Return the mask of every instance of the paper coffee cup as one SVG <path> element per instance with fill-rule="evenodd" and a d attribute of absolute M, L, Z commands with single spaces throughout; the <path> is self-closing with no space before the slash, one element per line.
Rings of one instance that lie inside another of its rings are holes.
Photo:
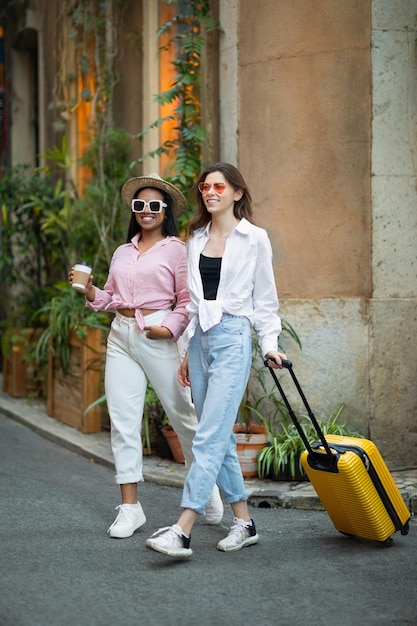
<path fill-rule="evenodd" d="M 77 290 L 84 290 L 87 285 L 89 277 L 92 271 L 92 266 L 84 261 L 78 261 L 74 266 L 74 272 L 73 276 L 72 287 Z"/>

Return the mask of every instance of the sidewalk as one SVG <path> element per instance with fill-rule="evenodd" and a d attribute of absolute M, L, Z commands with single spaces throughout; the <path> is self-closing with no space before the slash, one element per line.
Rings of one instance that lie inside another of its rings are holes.
<path fill-rule="evenodd" d="M 0 373 L 0 412 L 18 421 L 47 438 L 88 458 L 92 461 L 114 467 L 110 444 L 109 432 L 85 435 L 76 429 L 48 416 L 46 412 L 46 403 L 40 400 L 24 398 L 14 398 L 3 392 L 2 376 Z M 249 504 L 256 507 L 273 508 L 278 507 L 304 509 L 324 509 L 309 482 L 287 482 L 253 479 L 247 479 L 245 483 L 249 497 Z M 144 457 L 144 479 L 148 481 L 167 486 L 182 488 L 186 472 L 184 465 L 168 461 L 155 456 Z M 417 469 L 394 471 L 393 476 L 411 513 L 417 513 Z"/>

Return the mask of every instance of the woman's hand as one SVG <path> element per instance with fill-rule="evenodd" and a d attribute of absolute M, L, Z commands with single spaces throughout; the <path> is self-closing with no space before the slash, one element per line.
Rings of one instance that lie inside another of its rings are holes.
<path fill-rule="evenodd" d="M 191 385 L 189 376 L 188 359 L 188 354 L 186 354 L 178 370 L 178 374 L 177 377 L 178 381 L 182 386 L 186 387 L 190 387 Z"/>
<path fill-rule="evenodd" d="M 265 359 L 266 360 L 269 367 L 281 369 L 283 368 L 281 361 L 281 359 L 287 359 L 286 355 L 277 351 L 271 351 L 266 354 Z"/>
<path fill-rule="evenodd" d="M 88 279 L 88 282 L 86 286 L 83 290 L 79 290 L 77 289 L 78 292 L 85 295 L 87 299 L 91 302 L 94 301 L 95 297 L 95 288 L 93 285 L 93 277 L 91 274 Z M 74 267 L 72 267 L 68 275 L 68 281 L 72 286 L 74 271 Z"/>
<path fill-rule="evenodd" d="M 161 339 L 169 339 L 173 336 L 171 331 L 167 328 L 163 326 L 144 326 L 144 330 L 148 339 L 158 340 Z"/>

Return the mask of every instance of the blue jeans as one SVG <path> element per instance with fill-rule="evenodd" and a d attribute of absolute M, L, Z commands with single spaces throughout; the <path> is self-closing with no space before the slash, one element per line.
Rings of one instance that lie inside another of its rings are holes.
<path fill-rule="evenodd" d="M 223 314 L 221 322 L 204 333 L 198 324 L 195 334 L 190 341 L 188 355 L 192 395 L 198 420 L 198 424 L 192 447 L 194 458 L 184 484 L 181 506 L 203 514 L 216 481 L 223 494 L 224 501 L 228 504 L 247 500 L 247 495 L 237 454 L 233 428 L 241 401 L 243 397 L 249 377 L 252 355 L 251 328 L 250 322 L 247 318 Z"/>

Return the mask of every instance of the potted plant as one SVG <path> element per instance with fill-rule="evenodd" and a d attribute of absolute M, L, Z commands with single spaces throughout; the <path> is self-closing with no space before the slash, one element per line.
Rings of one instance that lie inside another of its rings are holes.
<path fill-rule="evenodd" d="M 246 479 L 258 476 L 257 454 L 269 444 L 268 432 L 272 424 L 281 419 L 285 408 L 284 404 L 279 400 L 273 392 L 269 392 L 267 381 L 268 372 L 264 365 L 260 347 L 255 336 L 252 342 L 252 357 L 251 376 L 239 409 L 238 418 L 234 428 L 237 446 L 237 452 L 243 475 Z M 283 319 L 281 341 L 289 339 L 293 341 L 301 348 L 301 342 L 292 325 Z"/>
<path fill-rule="evenodd" d="M 150 383 L 148 383 L 145 399 L 144 411 L 142 429 L 144 448 L 148 454 L 152 449 L 152 435 L 156 435 L 157 451 L 161 458 L 172 459 L 181 464 L 185 462 L 185 460 L 180 442 L 177 434 L 173 428 L 169 423 L 167 416 L 165 414 L 159 399 Z"/>
<path fill-rule="evenodd" d="M 260 478 L 271 478 L 275 480 L 307 480 L 300 458 L 305 446 L 297 429 L 288 414 L 273 432 L 269 427 L 268 436 L 270 444 L 259 452 L 257 459 L 258 474 Z M 363 436 L 353 431 L 344 423 L 339 423 L 339 418 L 345 406 L 341 403 L 327 420 L 317 420 L 324 434 L 344 435 L 352 437 L 361 437 Z M 316 431 L 308 416 L 302 415 L 299 420 L 308 440 L 312 442 L 318 439 Z"/>
<path fill-rule="evenodd" d="M 185 462 L 185 459 L 179 439 L 177 434 L 173 428 L 168 422 L 167 417 L 166 420 L 161 430 L 163 435 L 167 441 L 173 457 L 176 462 L 182 464 Z"/>
<path fill-rule="evenodd" d="M 3 168 L 0 172 L 0 191 L 2 219 L 0 221 L 0 287 L 4 297 L 2 301 L 0 326 L 1 342 L 4 370 L 3 384 L 5 392 L 21 397 L 30 394 L 45 395 L 44 372 L 40 370 L 33 357 L 34 347 L 42 325 L 39 319 L 35 319 L 35 313 L 50 297 L 53 284 L 56 277 L 64 269 L 60 255 L 56 253 L 56 249 L 50 236 L 42 228 L 42 221 L 47 211 L 51 215 L 56 215 L 61 209 L 63 202 L 62 196 L 55 188 L 50 178 L 31 171 L 28 165 L 20 165 L 9 168 Z"/>
<path fill-rule="evenodd" d="M 7 329 L 2 338 L 3 370 L 3 391 L 14 397 L 43 396 L 43 374 L 41 369 L 37 365 L 34 358 L 34 346 L 41 330 L 30 327 L 19 327 Z"/>
<path fill-rule="evenodd" d="M 102 385 L 106 336 L 109 329 L 110 316 L 106 313 L 95 313 L 86 307 L 84 299 L 65 282 L 57 285 L 58 293 L 36 313 L 46 323 L 46 327 L 39 338 L 36 347 L 36 358 L 38 363 L 47 363 L 48 373 L 47 406 L 48 414 L 78 428 L 85 433 L 101 431 L 102 409 L 98 404 L 89 411 L 85 410 L 102 396 Z"/>
<path fill-rule="evenodd" d="M 185 462 L 185 460 L 180 442 L 177 434 L 169 423 L 168 419 L 164 411 L 159 399 L 150 383 L 148 382 L 145 398 L 144 411 L 142 426 L 142 433 L 144 450 L 144 454 L 150 454 L 155 447 L 160 458 L 172 459 L 181 464 Z M 157 444 L 155 446 L 151 445 L 153 441 Z"/>
<path fill-rule="evenodd" d="M 162 432 L 162 429 L 166 422 L 166 417 L 158 397 L 155 392 L 151 384 L 148 381 L 145 398 L 142 427 L 143 450 L 145 455 L 149 455 L 154 453 L 163 458 L 173 459 L 172 453 L 167 441 Z"/>

